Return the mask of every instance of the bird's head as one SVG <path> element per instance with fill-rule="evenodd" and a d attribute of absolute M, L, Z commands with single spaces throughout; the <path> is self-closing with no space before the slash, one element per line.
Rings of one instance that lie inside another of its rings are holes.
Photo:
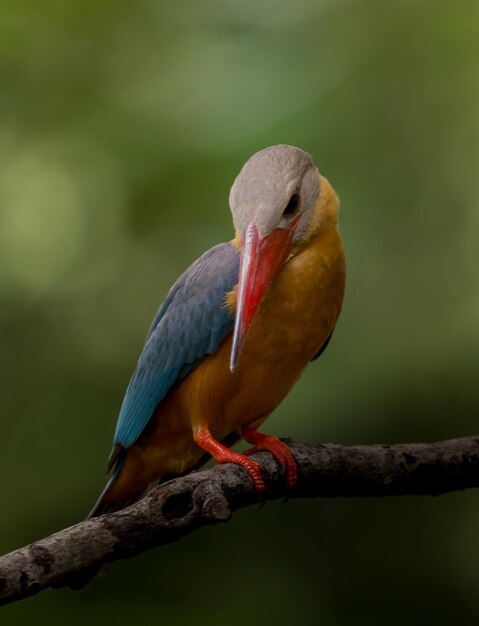
<path fill-rule="evenodd" d="M 337 220 L 338 200 L 327 180 L 321 177 L 310 155 L 296 147 L 285 145 L 276 145 L 257 152 L 244 164 L 231 189 L 229 200 L 236 232 L 235 241 L 240 249 L 241 258 L 234 333 L 230 364 L 230 370 L 234 371 L 241 350 L 252 323 L 253 317 L 266 289 L 287 261 L 301 251 L 321 229 L 335 227 Z"/>

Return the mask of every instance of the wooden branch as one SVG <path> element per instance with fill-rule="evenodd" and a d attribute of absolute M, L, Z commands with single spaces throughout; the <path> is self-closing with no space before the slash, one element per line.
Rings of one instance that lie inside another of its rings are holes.
<path fill-rule="evenodd" d="M 189 474 L 166 483 L 152 490 L 147 497 L 124 510 L 80 523 L 60 531 L 46 538 L 0 557 L 0 606 L 35 594 L 44 589 L 68 586 L 77 587 L 91 577 L 103 565 L 119 559 L 129 558 L 146 550 L 178 540 L 201 526 L 227 521 L 235 510 L 259 502 L 252 484 L 243 468 L 229 464 Z M 291 497 L 387 496 L 392 495 L 432 495 L 479 486 L 479 436 L 425 444 L 372 445 L 368 446 L 314 445 L 287 441 L 298 463 L 300 476 L 298 488 L 292 493 L 287 493 L 283 475 L 269 453 L 257 453 L 253 457 L 261 463 L 267 487 L 266 500 Z"/>

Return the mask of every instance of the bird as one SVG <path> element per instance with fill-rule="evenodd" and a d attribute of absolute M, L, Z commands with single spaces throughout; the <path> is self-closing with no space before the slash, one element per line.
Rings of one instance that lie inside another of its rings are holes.
<path fill-rule="evenodd" d="M 252 450 L 268 450 L 284 469 L 288 489 L 294 489 L 298 481 L 298 466 L 288 446 L 280 439 L 259 430 L 265 420 L 285 398 L 308 365 L 326 349 L 342 308 L 346 273 L 345 257 L 338 229 L 339 200 L 330 182 L 322 176 L 308 153 L 294 146 L 279 144 L 262 149 L 247 160 L 231 186 L 229 201 L 235 232 L 233 240 L 214 246 L 203 254 L 174 283 L 154 317 L 122 403 L 107 468 L 109 478 L 88 518 L 120 509 L 139 499 L 151 485 L 196 469 L 212 457 L 218 462 L 242 465 L 259 495 L 264 494 L 265 484 L 260 465 L 247 454 L 236 453 L 228 446 L 241 438 L 253 446 Z"/>

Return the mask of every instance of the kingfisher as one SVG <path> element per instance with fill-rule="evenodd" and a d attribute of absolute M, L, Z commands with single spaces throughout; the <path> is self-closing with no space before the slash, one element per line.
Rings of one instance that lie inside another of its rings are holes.
<path fill-rule="evenodd" d="M 211 457 L 222 463 L 236 463 L 245 469 L 259 495 L 266 490 L 261 468 L 247 453 L 241 454 L 230 449 L 230 444 L 242 438 L 253 446 L 253 450 L 268 450 L 285 470 L 287 486 L 293 490 L 298 480 L 297 464 L 287 445 L 275 436 L 260 432 L 259 427 L 284 399 L 310 361 L 315 360 L 327 347 L 341 310 L 345 284 L 345 259 L 338 227 L 338 197 L 329 182 L 319 172 L 310 155 L 297 147 L 277 144 L 255 153 L 243 166 L 231 188 L 229 199 L 235 231 L 233 240 L 214 246 L 197 259 L 172 286 L 153 320 L 121 406 L 108 465 L 109 479 L 89 517 L 118 510 L 140 498 L 150 485 L 199 467 Z"/>

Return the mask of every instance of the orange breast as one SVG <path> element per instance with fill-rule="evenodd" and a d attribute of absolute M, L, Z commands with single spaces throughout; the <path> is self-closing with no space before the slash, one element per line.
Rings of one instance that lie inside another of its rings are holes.
<path fill-rule="evenodd" d="M 146 429 L 136 444 L 129 449 L 124 468 L 114 486 L 114 491 L 124 494 L 125 490 L 134 493 L 165 474 L 181 473 L 194 466 L 204 453 L 194 442 L 194 431 L 201 424 L 208 425 L 213 435 L 220 440 L 247 424 L 258 425 L 280 404 L 309 362 L 331 334 L 341 310 L 345 279 L 345 266 L 340 237 L 335 229 L 317 235 L 301 253 L 289 260 L 268 290 L 254 320 L 235 373 L 229 372 L 229 359 L 231 346 L 231 334 L 224 340 L 215 354 L 206 357 L 199 366 L 160 403 Z"/>

